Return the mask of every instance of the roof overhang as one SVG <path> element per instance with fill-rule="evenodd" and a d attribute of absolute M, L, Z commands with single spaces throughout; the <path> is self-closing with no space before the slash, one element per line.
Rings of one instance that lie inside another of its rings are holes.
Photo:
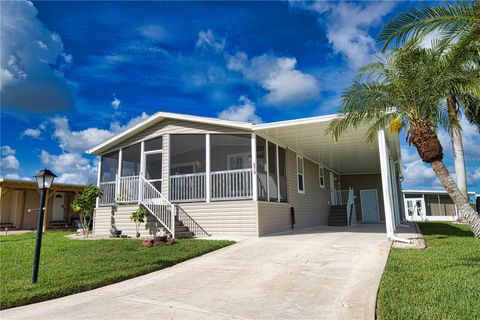
<path fill-rule="evenodd" d="M 339 115 L 330 115 L 264 124 L 254 125 L 253 130 L 258 134 L 294 151 L 310 160 L 326 167 L 340 174 L 355 174 L 380 173 L 380 161 L 379 156 L 378 143 L 368 144 L 365 139 L 368 128 L 367 124 L 356 129 L 348 130 L 336 142 L 326 131 L 331 121 L 340 116 Z M 387 134 L 387 142 L 391 148 L 390 152 L 394 161 L 399 160 L 399 144 L 397 135 Z"/>
<path fill-rule="evenodd" d="M 244 130 L 252 130 L 252 123 L 227 120 L 189 115 L 164 112 L 158 112 L 143 121 L 125 130 L 87 151 L 90 154 L 100 154 L 110 149 L 116 145 L 154 125 L 166 119 L 182 120 L 183 121 L 208 124 Z"/>
<path fill-rule="evenodd" d="M 31 190 L 38 190 L 38 186 L 36 182 L 32 180 L 12 179 L 4 178 L 0 178 L 0 187 L 3 189 Z M 87 185 L 68 184 L 62 183 L 56 183 L 54 182 L 49 190 L 52 191 L 65 191 L 80 192 L 84 190 Z"/>
<path fill-rule="evenodd" d="M 448 193 L 447 191 L 443 190 L 429 190 L 411 189 L 402 190 L 402 192 L 405 194 L 434 194 L 447 195 Z M 468 192 L 468 195 L 473 196 L 477 195 L 476 194 L 475 192 Z"/>

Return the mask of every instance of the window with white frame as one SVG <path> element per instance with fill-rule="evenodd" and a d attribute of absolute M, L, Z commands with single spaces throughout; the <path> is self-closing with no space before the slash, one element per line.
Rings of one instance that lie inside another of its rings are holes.
<path fill-rule="evenodd" d="M 324 168 L 325 167 L 319 166 L 319 167 L 319 184 L 321 188 L 324 188 L 325 186 Z"/>
<path fill-rule="evenodd" d="M 303 157 L 297 156 L 297 189 L 299 193 L 305 193 L 305 189 L 304 172 L 304 161 Z"/>

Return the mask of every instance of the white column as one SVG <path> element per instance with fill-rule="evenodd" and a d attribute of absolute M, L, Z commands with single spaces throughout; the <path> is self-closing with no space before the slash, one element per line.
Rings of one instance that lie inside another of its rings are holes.
<path fill-rule="evenodd" d="M 120 191 L 120 183 L 119 183 L 121 175 L 122 163 L 122 150 L 124 149 L 120 149 L 119 152 L 118 168 L 116 180 L 116 191 L 115 198 L 119 195 Z"/>
<path fill-rule="evenodd" d="M 389 176 L 389 161 L 388 148 L 386 143 L 386 139 L 384 129 L 380 129 L 378 133 L 378 138 L 379 152 L 381 172 L 382 189 L 384 204 L 385 220 L 387 237 L 390 241 L 394 239 L 394 221 L 391 196 Z"/>
<path fill-rule="evenodd" d="M 257 164 L 256 143 L 256 134 L 252 132 L 251 137 L 251 147 L 252 167 L 252 195 L 253 201 L 258 201 L 258 187 L 257 168 Z"/>
<path fill-rule="evenodd" d="M 146 159 L 145 154 L 145 143 L 143 140 L 141 143 L 141 148 L 140 167 L 139 180 L 138 193 L 139 191 L 138 198 L 139 202 L 143 200 L 143 181 L 142 177 L 146 176 L 145 175 L 145 164 Z"/>
<path fill-rule="evenodd" d="M 98 156 L 97 159 L 98 159 L 98 163 L 97 170 L 98 170 L 97 175 L 97 187 L 100 188 L 101 178 L 101 174 L 102 156 Z M 96 201 L 96 206 L 98 209 L 99 203 L 99 198 L 97 198 Z"/>
<path fill-rule="evenodd" d="M 280 185 L 279 168 L 279 160 L 278 145 L 276 145 L 276 167 L 277 185 L 277 202 L 280 202 Z"/>
<path fill-rule="evenodd" d="M 270 196 L 269 191 L 270 193 L 269 178 L 269 143 L 267 139 L 265 140 L 265 144 L 266 170 L 266 182 L 267 202 L 271 201 L 270 200 Z"/>
<path fill-rule="evenodd" d="M 205 179 L 206 187 L 205 185 L 206 191 L 206 202 L 210 204 L 211 198 L 211 180 L 210 155 L 210 135 L 208 132 L 206 135 L 206 175 Z"/>
<path fill-rule="evenodd" d="M 396 180 L 396 169 L 394 164 L 392 160 L 390 160 L 389 164 L 390 172 L 390 176 L 391 188 L 393 199 L 393 203 L 395 218 L 395 226 L 398 227 L 400 223 L 400 216 L 398 198 L 398 194 Z"/>

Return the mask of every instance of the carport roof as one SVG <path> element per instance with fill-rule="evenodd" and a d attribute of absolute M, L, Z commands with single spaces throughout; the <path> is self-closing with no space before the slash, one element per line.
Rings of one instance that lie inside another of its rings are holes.
<path fill-rule="evenodd" d="M 260 135 L 277 142 L 279 144 L 289 148 L 309 159 L 341 174 L 380 173 L 380 163 L 378 145 L 377 143 L 370 145 L 365 141 L 365 137 L 368 127 L 364 126 L 344 133 L 338 141 L 334 141 L 330 135 L 325 133 L 330 121 L 340 116 L 338 114 L 269 123 L 254 125 L 252 129 Z M 387 133 L 387 141 L 391 142 L 397 140 L 393 135 Z"/>

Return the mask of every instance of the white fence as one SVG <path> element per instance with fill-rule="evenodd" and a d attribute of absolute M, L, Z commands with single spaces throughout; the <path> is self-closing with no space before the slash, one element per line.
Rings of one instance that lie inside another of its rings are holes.
<path fill-rule="evenodd" d="M 116 189 L 115 191 L 116 186 L 116 182 L 114 181 L 110 181 L 112 182 L 101 182 L 99 186 L 99 187 L 103 194 L 99 199 L 99 205 L 112 205 L 115 203 L 115 199 Z"/>
<path fill-rule="evenodd" d="M 336 190 L 331 194 L 333 195 L 332 204 L 335 205 L 347 205 L 347 203 L 349 195 L 349 190 Z"/>
<path fill-rule="evenodd" d="M 203 201 L 207 198 L 205 197 L 206 191 L 206 187 L 205 183 L 206 175 L 205 173 L 195 173 L 193 174 L 179 175 L 175 175 L 170 177 L 170 200 L 174 202 L 191 201 Z"/>
<path fill-rule="evenodd" d="M 119 177 L 117 187 L 118 188 L 117 192 L 116 201 L 118 203 L 132 203 L 138 201 L 140 180 L 140 176 L 130 176 L 126 177 Z"/>
<path fill-rule="evenodd" d="M 253 194 L 252 185 L 252 169 L 241 169 L 237 170 L 221 171 L 211 172 L 211 200 L 224 200 L 247 199 L 251 198 Z"/>

